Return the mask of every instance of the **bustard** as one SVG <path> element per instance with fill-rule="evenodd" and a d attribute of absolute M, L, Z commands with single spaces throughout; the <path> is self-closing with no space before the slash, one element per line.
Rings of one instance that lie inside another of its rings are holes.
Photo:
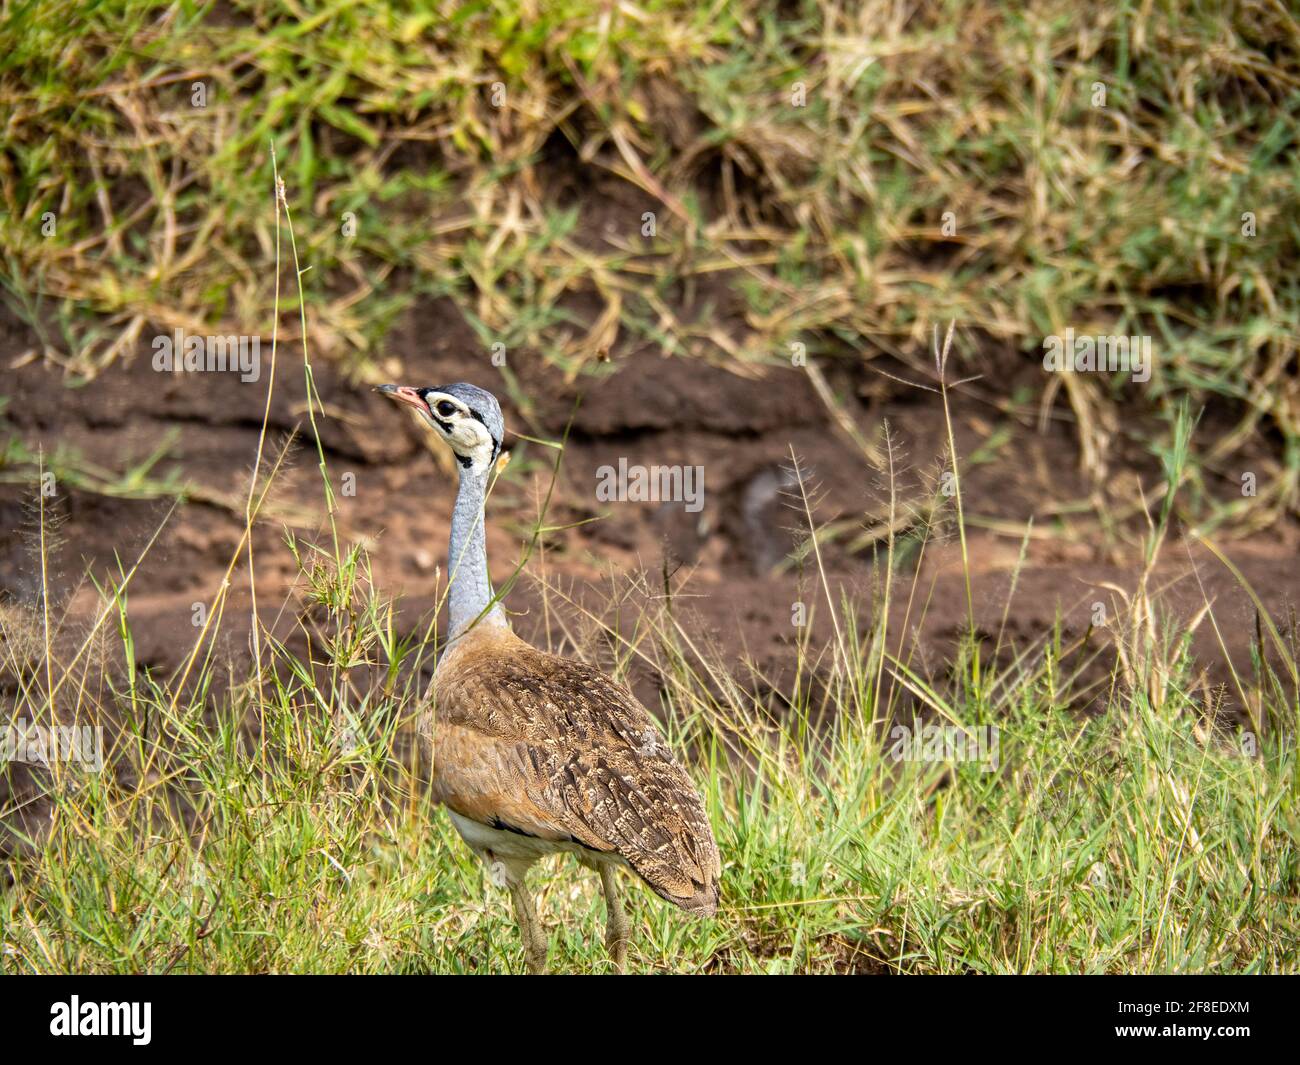
<path fill-rule="evenodd" d="M 485 390 L 464 383 L 431 388 L 384 385 L 378 390 L 415 410 L 422 422 L 449 444 L 459 463 L 459 485 L 449 534 L 449 641 L 435 669 L 432 702 L 420 731 L 434 746 L 432 789 L 462 837 L 511 893 L 530 971 L 545 971 L 548 941 L 525 883 L 527 868 L 544 855 L 568 851 L 599 873 L 607 909 L 606 945 L 616 970 L 623 971 L 630 929 L 620 898 L 616 872 L 620 865 L 638 874 L 656 894 L 688 911 L 711 917 L 717 908 L 720 868 L 718 851 L 702 803 L 689 777 L 660 737 L 652 717 L 627 690 L 589 666 L 535 649 L 514 634 L 489 582 L 484 525 L 487 483 L 501 448 L 505 428 L 497 399 Z"/>

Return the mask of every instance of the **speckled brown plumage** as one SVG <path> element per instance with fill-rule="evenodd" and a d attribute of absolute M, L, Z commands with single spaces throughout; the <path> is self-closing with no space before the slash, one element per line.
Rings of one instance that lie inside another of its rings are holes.
<path fill-rule="evenodd" d="M 622 858 L 661 897 L 691 911 L 710 916 L 717 907 L 720 860 L 710 826 L 692 781 L 665 745 L 651 716 L 629 692 L 592 667 L 534 649 L 503 627 L 478 626 L 459 639 L 436 669 L 433 701 L 422 731 L 433 742 L 434 794 L 453 811 L 476 822 L 549 841 L 578 844 L 596 854 Z"/>
<path fill-rule="evenodd" d="M 530 972 L 545 972 L 549 942 L 525 880 L 531 864 L 553 853 L 572 853 L 599 874 L 606 909 L 605 942 L 614 970 L 624 971 L 631 928 L 621 901 L 618 866 L 632 868 L 662 897 L 691 912 L 712 916 L 718 905 L 720 861 L 711 830 L 693 783 L 661 740 L 652 719 L 630 694 L 593 668 L 534 649 L 510 633 L 507 612 L 493 592 L 486 556 L 485 511 L 490 477 L 503 447 L 505 425 L 497 398 L 480 387 L 464 382 L 430 388 L 384 384 L 378 390 L 409 409 L 456 454 L 459 480 L 449 536 L 447 603 L 449 641 L 435 673 L 434 694 L 420 730 L 433 749 L 433 791 L 466 844 L 486 862 L 493 882 L 510 891 Z"/>

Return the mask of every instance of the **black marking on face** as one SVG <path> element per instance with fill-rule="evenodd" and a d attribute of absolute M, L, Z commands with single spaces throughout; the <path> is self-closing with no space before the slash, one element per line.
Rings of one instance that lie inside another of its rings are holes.
<path fill-rule="evenodd" d="M 450 422 L 446 420 L 447 414 L 439 417 L 434 408 L 429 405 L 428 396 L 438 390 L 434 388 L 420 388 L 415 391 L 425 403 L 429 416 L 445 434 L 451 435 L 453 428 Z M 453 406 L 445 399 L 438 404 L 439 409 L 445 405 Z"/>
<path fill-rule="evenodd" d="M 491 460 L 489 464 L 489 470 L 495 462 L 500 452 L 502 446 L 500 441 L 496 440 L 481 413 L 473 408 L 468 408 L 470 415 L 482 425 L 493 444 L 493 448 Z"/>

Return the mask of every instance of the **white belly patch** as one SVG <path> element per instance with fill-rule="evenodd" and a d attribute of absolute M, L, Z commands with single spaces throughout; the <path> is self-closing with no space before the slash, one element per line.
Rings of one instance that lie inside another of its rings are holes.
<path fill-rule="evenodd" d="M 552 853 L 587 851 L 577 843 L 553 842 L 503 829 L 497 829 L 448 810 L 452 823 L 468 845 L 476 851 L 490 851 L 498 857 L 528 860 L 535 860 Z"/>
<path fill-rule="evenodd" d="M 551 841 L 503 829 L 498 829 L 458 814 L 448 808 L 448 814 L 457 831 L 471 848 L 484 857 L 489 851 L 494 860 L 502 863 L 506 882 L 520 880 L 533 862 L 548 855 L 559 853 L 574 853 L 587 864 L 629 867 L 626 859 L 620 855 L 595 851 L 577 843 Z"/>

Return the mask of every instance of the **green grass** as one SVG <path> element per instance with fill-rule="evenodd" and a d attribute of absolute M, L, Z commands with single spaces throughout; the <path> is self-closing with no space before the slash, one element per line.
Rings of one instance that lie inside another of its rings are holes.
<path fill-rule="evenodd" d="M 1127 679 L 1118 661 L 1100 681 L 1077 676 L 1051 635 L 973 685 L 970 668 L 949 686 L 932 687 L 909 670 L 893 636 L 876 629 L 861 644 L 800 649 L 800 675 L 779 718 L 698 649 L 665 611 L 646 605 L 630 656 L 644 656 L 663 672 L 673 746 L 691 754 L 724 860 L 722 907 L 715 921 L 693 921 L 642 890 L 634 891 L 633 971 L 820 972 L 1293 972 L 1300 918 L 1300 810 L 1296 789 L 1294 680 L 1267 673 L 1243 680 L 1263 714 L 1250 738 L 1208 728 L 1178 632 L 1149 644 L 1142 674 Z M 320 651 L 307 658 L 270 643 L 261 685 L 241 676 L 228 699 L 207 695 L 215 669 L 202 665 L 192 695 L 130 670 L 130 640 L 91 665 L 60 660 L 59 720 L 114 721 L 108 773 L 59 767 L 42 782 L 51 820 L 7 866 L 14 881 L 0 902 L 5 969 L 10 972 L 522 971 L 523 959 L 508 904 L 424 794 L 410 740 L 419 701 L 412 667 L 428 648 L 394 635 L 389 604 L 370 587 L 359 551 L 341 558 L 299 545 L 307 575 L 300 612 Z M 595 878 L 565 858 L 534 873 L 558 971 L 606 971 Z M 998 726 L 998 770 L 971 763 L 894 761 L 886 713 L 910 691 L 934 720 Z M 47 718 L 39 624 L 27 618 L 30 658 L 18 662 L 22 619 L 8 610 L 3 623 L 8 668 L 23 679 L 19 716 Z M 1100 717 L 1073 709 L 1096 687 L 1112 689 Z M 105 596 L 108 624 L 116 625 L 125 592 Z M 836 711 L 830 726 L 811 727 L 829 706 Z"/>

